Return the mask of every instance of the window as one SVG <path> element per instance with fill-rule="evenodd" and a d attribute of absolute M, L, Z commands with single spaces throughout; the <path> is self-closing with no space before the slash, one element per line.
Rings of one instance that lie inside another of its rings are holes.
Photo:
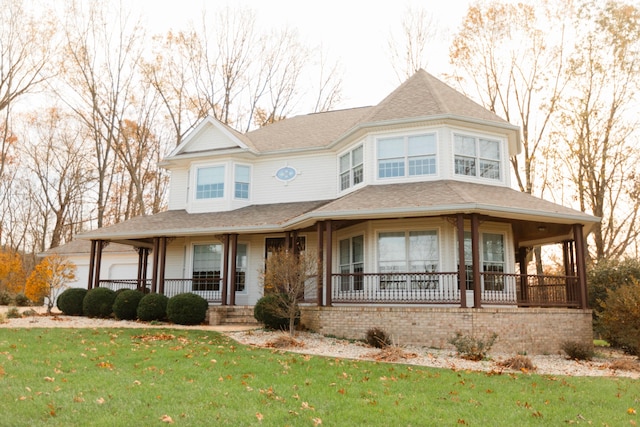
<path fill-rule="evenodd" d="M 236 292 L 241 292 L 245 291 L 246 278 L 247 260 L 247 244 L 237 244 L 236 261 L 236 273 L 235 288 Z"/>
<path fill-rule="evenodd" d="M 489 291 L 504 291 L 504 267 L 505 263 L 503 234 L 499 234 L 483 233 L 483 264 L 484 290 Z"/>
<path fill-rule="evenodd" d="M 249 166 L 239 165 L 235 165 L 235 182 L 234 197 L 237 199 L 249 199 L 249 195 L 250 173 L 251 171 Z"/>
<path fill-rule="evenodd" d="M 426 175 L 432 175 L 436 174 L 436 139 L 435 134 L 428 134 L 416 136 L 400 137 L 378 139 L 377 144 L 378 168 L 378 178 L 385 178 Z"/>
<path fill-rule="evenodd" d="M 340 164 L 340 189 L 341 191 L 363 182 L 363 147 L 360 146 L 341 156 L 339 160 Z"/>
<path fill-rule="evenodd" d="M 455 163 L 455 174 L 471 176 L 497 180 L 501 179 L 500 161 L 501 157 L 501 150 L 499 141 L 459 135 L 455 135 L 454 139 Z"/>
<path fill-rule="evenodd" d="M 192 278 L 192 291 L 220 291 L 221 277 L 222 244 L 207 244 L 205 245 L 194 245 L 193 267 Z"/>
<path fill-rule="evenodd" d="M 438 238 L 437 231 L 426 231 L 392 232 L 380 233 L 378 237 L 379 272 L 383 274 L 380 281 L 380 289 L 404 289 L 408 287 L 412 289 L 435 289 L 438 285 L 438 279 L 436 275 L 425 273 L 432 273 L 439 270 L 439 259 Z M 407 273 L 424 273 L 422 274 L 405 274 Z"/>
<path fill-rule="evenodd" d="M 340 273 L 346 276 L 341 276 L 340 291 L 359 291 L 364 289 L 363 275 L 357 275 L 363 273 L 364 269 L 364 240 L 363 236 L 356 236 L 351 238 L 340 240 L 339 245 L 339 263 Z"/>
<path fill-rule="evenodd" d="M 483 233 L 481 237 L 482 266 L 484 290 L 489 291 L 504 291 L 504 275 L 503 277 L 505 263 L 504 246 L 504 237 L 502 234 L 488 233 Z M 473 290 L 472 244 L 471 237 L 471 232 L 465 231 L 464 236 L 465 265 L 466 275 L 466 290 Z"/>
<path fill-rule="evenodd" d="M 224 166 L 218 166 L 214 167 L 200 168 L 197 171 L 196 199 L 201 199 L 220 198 L 224 197 L 224 178 L 225 170 Z"/>

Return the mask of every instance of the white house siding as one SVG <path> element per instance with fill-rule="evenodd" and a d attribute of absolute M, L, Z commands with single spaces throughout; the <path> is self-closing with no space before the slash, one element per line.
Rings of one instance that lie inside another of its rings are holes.
<path fill-rule="evenodd" d="M 169 198 L 168 205 L 168 209 L 171 210 L 186 209 L 188 200 L 187 193 L 189 188 L 188 177 L 189 176 L 187 168 L 172 168 L 170 174 Z"/>
<path fill-rule="evenodd" d="M 185 149 L 184 153 L 227 148 L 234 148 L 238 146 L 236 142 L 231 140 L 228 136 L 219 129 L 213 126 L 205 126 L 200 131 L 189 143 L 188 149 Z"/>

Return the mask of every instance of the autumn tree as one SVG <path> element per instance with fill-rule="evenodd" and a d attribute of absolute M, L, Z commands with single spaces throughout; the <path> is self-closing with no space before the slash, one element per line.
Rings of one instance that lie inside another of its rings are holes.
<path fill-rule="evenodd" d="M 593 257 L 597 260 L 620 258 L 638 238 L 638 210 L 640 206 L 640 183 L 637 166 L 639 158 L 637 147 L 637 99 L 640 74 L 640 9 L 632 4 L 616 1 L 599 2 L 585 1 L 579 9 L 574 27 L 576 31 L 574 51 L 568 63 L 567 75 L 571 82 L 570 90 L 563 99 L 559 124 L 553 136 L 558 169 L 565 171 L 569 184 L 567 190 L 574 194 L 580 209 L 603 219 L 593 230 Z"/>
<path fill-rule="evenodd" d="M 45 300 L 47 307 L 47 313 L 50 314 L 55 301 L 61 292 L 66 288 L 66 284 L 75 279 L 76 265 L 59 255 L 55 254 L 46 257 L 37 265 L 29 276 L 26 282 L 25 294 L 32 302 L 40 302 Z"/>
<path fill-rule="evenodd" d="M 21 257 L 17 252 L 6 250 L 0 250 L 0 292 L 5 291 L 14 294 L 22 293 L 24 291 L 25 279 L 26 276 L 24 271 Z"/>
<path fill-rule="evenodd" d="M 304 297 L 306 292 L 311 290 L 316 285 L 313 281 L 317 273 L 317 258 L 309 252 L 294 252 L 283 247 L 274 250 L 267 259 L 265 269 L 262 278 L 265 296 L 271 296 L 267 309 L 272 315 L 289 320 L 289 331 L 292 336 L 295 329 L 295 322 L 300 312 L 299 303 Z"/>

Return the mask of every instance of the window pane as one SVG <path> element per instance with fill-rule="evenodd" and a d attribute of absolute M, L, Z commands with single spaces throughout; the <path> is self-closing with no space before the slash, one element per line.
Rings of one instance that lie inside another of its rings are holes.
<path fill-rule="evenodd" d="M 350 187 L 350 176 L 349 171 L 345 172 L 340 175 L 340 190 L 344 190 Z"/>
<path fill-rule="evenodd" d="M 455 174 L 461 175 L 476 176 L 476 162 L 475 158 L 456 156 L 454 164 L 455 170 Z"/>
<path fill-rule="evenodd" d="M 248 166 L 240 165 L 236 165 L 235 170 L 235 180 L 239 182 L 243 182 L 248 183 L 250 182 L 250 167 Z"/>
<path fill-rule="evenodd" d="M 494 141 L 490 140 L 481 139 L 479 140 L 480 148 L 480 157 L 488 159 L 496 160 L 500 160 L 500 146 L 498 141 Z"/>
<path fill-rule="evenodd" d="M 364 259 L 364 240 L 363 236 L 357 236 L 352 238 L 352 242 L 353 246 L 352 251 L 352 263 L 362 263 Z"/>
<path fill-rule="evenodd" d="M 341 266 L 349 265 L 350 263 L 350 243 L 349 239 L 344 239 L 339 242 L 340 253 L 339 254 L 340 262 L 339 262 Z"/>
<path fill-rule="evenodd" d="M 386 233 L 380 233 L 378 243 L 379 257 L 380 261 L 403 261 L 404 263 L 406 253 L 404 232 L 388 232 Z"/>
<path fill-rule="evenodd" d="M 400 137 L 401 138 L 396 138 L 382 139 L 378 140 L 378 159 L 404 157 L 404 138 Z"/>
<path fill-rule="evenodd" d="M 486 178 L 500 180 L 500 163 L 496 161 L 481 160 L 479 163 L 480 171 L 480 176 Z"/>
<path fill-rule="evenodd" d="M 432 134 L 428 135 L 412 136 L 408 138 L 408 156 L 415 156 L 435 154 L 436 150 L 436 140 L 435 135 Z"/>
<path fill-rule="evenodd" d="M 363 147 L 361 146 L 353 150 L 352 155 L 352 166 L 354 166 L 359 165 L 363 163 Z"/>
<path fill-rule="evenodd" d="M 454 141 L 454 145 L 455 153 L 470 156 L 476 156 L 476 149 L 475 138 L 470 137 L 466 137 L 458 135 L 455 135 Z"/>
<path fill-rule="evenodd" d="M 221 268 L 221 261 L 222 245 L 218 244 L 213 244 L 209 245 L 195 245 L 194 250 L 192 276 L 193 284 L 193 291 L 213 290 L 217 292 L 220 288 Z"/>
<path fill-rule="evenodd" d="M 340 171 L 341 173 L 345 172 L 349 170 L 351 166 L 350 161 L 350 153 L 348 153 L 340 157 Z"/>
<path fill-rule="evenodd" d="M 483 236 L 483 257 L 485 261 L 494 262 L 504 262 L 504 255 L 503 234 L 498 234 L 484 233 Z"/>
<path fill-rule="evenodd" d="M 392 160 L 383 160 L 379 161 L 379 170 L 378 174 L 379 178 L 396 177 L 405 175 L 404 168 L 404 159 L 396 159 Z"/>
<path fill-rule="evenodd" d="M 422 157 L 418 158 L 411 158 L 409 161 L 409 176 L 424 175 L 430 175 L 436 173 L 436 162 L 434 157 Z"/>
<path fill-rule="evenodd" d="M 353 172 L 353 184 L 355 185 L 360 183 L 363 182 L 363 165 L 361 164 L 358 166 L 354 167 Z"/>
<path fill-rule="evenodd" d="M 237 292 L 241 292 L 245 290 L 245 283 L 247 263 L 247 244 L 237 244 L 236 261 L 236 282 L 235 284 Z"/>

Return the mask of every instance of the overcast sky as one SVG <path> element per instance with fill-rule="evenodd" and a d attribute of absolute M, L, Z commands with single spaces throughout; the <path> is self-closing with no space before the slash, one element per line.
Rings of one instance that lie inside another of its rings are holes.
<path fill-rule="evenodd" d="M 239 0 L 229 3 L 233 6 L 243 5 L 256 11 L 257 20 L 260 24 L 277 28 L 288 26 L 298 29 L 302 40 L 311 46 L 322 45 L 331 58 L 340 60 L 344 71 L 342 108 L 376 104 L 400 84 L 389 62 L 390 58 L 388 45 L 391 29 L 399 31 L 405 11 L 409 5 L 422 7 L 433 15 L 443 37 L 434 48 L 433 57 L 429 59 L 427 70 L 438 77 L 448 66 L 448 52 L 449 36 L 453 34 L 467 10 L 469 0 L 330 0 L 318 1 L 296 0 Z M 210 12 L 225 6 L 226 2 L 211 0 L 137 0 L 128 4 L 140 6 L 151 30 L 155 32 L 184 28 L 190 19 L 197 21 L 204 6 Z"/>

